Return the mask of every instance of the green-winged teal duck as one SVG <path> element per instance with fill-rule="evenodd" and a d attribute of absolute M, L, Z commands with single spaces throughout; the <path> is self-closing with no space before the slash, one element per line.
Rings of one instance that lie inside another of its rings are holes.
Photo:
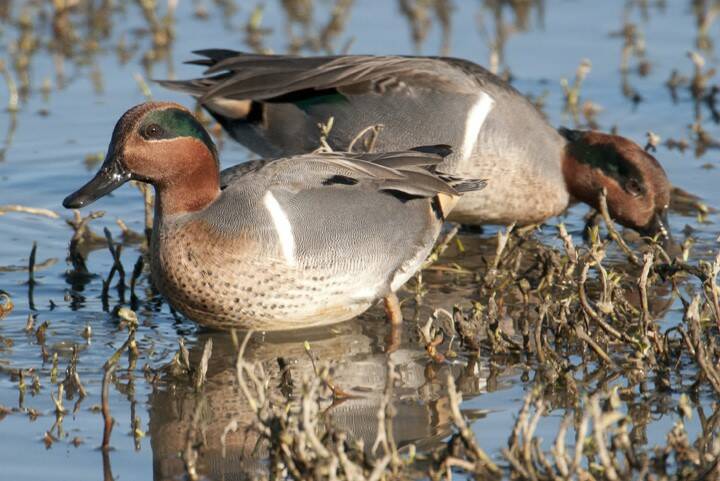
<path fill-rule="evenodd" d="M 606 187 L 609 212 L 617 221 L 646 235 L 666 234 L 666 215 L 671 187 L 659 162 L 635 143 L 623 137 L 595 132 L 552 128 L 541 112 L 518 91 L 479 65 L 465 60 L 450 58 L 351 55 L 324 57 L 299 57 L 280 55 L 255 55 L 220 49 L 195 52 L 205 58 L 189 62 L 209 67 L 204 78 L 186 81 L 160 81 L 164 86 L 190 93 L 199 99 L 205 107 L 235 139 L 260 155 L 275 156 L 307 152 L 318 146 L 318 123 L 335 118 L 328 140 L 333 149 L 346 150 L 356 135 L 368 126 L 381 123 L 384 127 L 375 144 L 375 151 L 401 150 L 417 145 L 442 143 L 452 145 L 454 151 L 440 168 L 455 175 L 494 179 L 480 195 L 473 193 L 463 196 L 450 218 L 466 224 L 501 223 L 536 223 L 563 212 L 572 201 L 581 201 L 597 208 L 599 190 Z"/>
<path fill-rule="evenodd" d="M 198 323 L 214 328 L 246 328 L 260 330 L 282 330 L 328 324 L 355 317 L 383 297 L 392 322 L 400 319 L 395 291 L 416 272 L 432 248 L 444 220 L 462 193 L 481 189 L 484 183 L 440 174 L 434 169 L 451 150 L 441 145 L 400 152 L 376 154 L 323 153 L 303 155 L 230 168 L 220 172 L 217 151 L 208 133 L 189 111 L 176 103 L 155 102 L 138 105 L 124 114 L 115 127 L 105 161 L 94 178 L 64 200 L 64 207 L 79 209 L 132 179 L 153 184 L 157 194 L 152 242 L 151 270 L 154 283 L 173 307 Z"/>

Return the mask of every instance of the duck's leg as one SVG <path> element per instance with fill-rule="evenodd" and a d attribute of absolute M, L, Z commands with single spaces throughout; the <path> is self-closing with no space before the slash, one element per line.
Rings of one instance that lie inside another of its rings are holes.
<path fill-rule="evenodd" d="M 395 293 L 390 293 L 383 299 L 386 316 L 390 323 L 390 331 L 386 342 L 387 352 L 393 352 L 399 348 L 401 340 L 402 324 L 403 319 L 399 299 Z"/>
<path fill-rule="evenodd" d="M 384 299 L 384 305 L 387 317 L 391 325 L 396 326 L 401 324 L 403 320 L 399 299 L 395 293 L 389 293 Z"/>

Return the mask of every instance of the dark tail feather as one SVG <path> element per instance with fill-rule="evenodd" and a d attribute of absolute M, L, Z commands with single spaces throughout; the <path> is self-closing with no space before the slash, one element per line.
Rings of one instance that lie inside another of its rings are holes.
<path fill-rule="evenodd" d="M 172 90 L 183 92 L 198 97 L 202 95 L 206 90 L 196 83 L 192 81 L 174 80 L 151 79 L 153 82 L 158 84 L 167 89 Z"/>
<path fill-rule="evenodd" d="M 448 157 L 453 151 L 452 147 L 446 144 L 438 144 L 436 145 L 432 145 L 418 146 L 411 149 L 410 150 L 418 152 L 430 154 L 434 154 L 444 158 Z"/>
<path fill-rule="evenodd" d="M 487 179 L 471 179 L 453 176 L 444 174 L 440 174 L 440 178 L 449 184 L 459 193 L 463 193 L 475 191 L 479 191 L 485 188 L 487 184 Z"/>
<path fill-rule="evenodd" d="M 186 63 L 201 62 L 206 62 L 197 64 L 204 65 L 211 65 L 227 58 L 242 54 L 243 52 L 226 49 L 200 49 L 192 52 L 193 54 L 198 55 L 206 58 L 200 59 L 192 60 Z"/>
<path fill-rule="evenodd" d="M 187 80 L 150 79 L 154 82 L 168 89 L 184 92 L 197 97 L 201 97 L 206 94 L 208 90 L 212 89 L 217 83 L 222 81 L 230 75 L 228 74 L 219 74 L 217 75 Z"/>

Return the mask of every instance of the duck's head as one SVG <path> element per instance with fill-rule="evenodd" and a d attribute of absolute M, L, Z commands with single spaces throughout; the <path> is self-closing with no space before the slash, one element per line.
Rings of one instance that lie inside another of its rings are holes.
<path fill-rule="evenodd" d="M 105 160 L 94 178 L 78 190 L 64 199 L 63 204 L 66 208 L 82 208 L 114 190 L 129 180 L 143 181 L 155 186 L 166 213 L 190 212 L 202 209 L 219 194 L 219 166 L 216 147 L 206 130 L 186 108 L 178 104 L 167 102 L 148 102 L 133 107 L 122 116 L 115 126 Z"/>
<path fill-rule="evenodd" d="M 671 185 L 660 163 L 636 143 L 624 137 L 592 131 L 582 131 L 562 128 L 558 130 L 567 141 L 563 163 L 563 171 L 568 190 L 573 197 L 596 208 L 599 206 L 599 196 L 602 189 L 606 188 L 608 210 L 612 218 L 622 225 L 635 229 L 643 235 L 652 237 L 659 235 L 662 241 L 667 242 L 671 241 L 667 217 L 667 212 L 670 202 Z"/>

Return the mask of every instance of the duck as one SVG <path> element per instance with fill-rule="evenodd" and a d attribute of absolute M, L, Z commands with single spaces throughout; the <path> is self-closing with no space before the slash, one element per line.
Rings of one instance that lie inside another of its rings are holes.
<path fill-rule="evenodd" d="M 667 217 L 671 186 L 661 163 L 629 138 L 593 131 L 553 127 L 538 108 L 513 87 L 478 64 L 461 58 L 355 55 L 302 57 L 298 56 L 249 54 L 225 49 L 210 49 L 193 52 L 201 57 L 188 62 L 206 67 L 203 77 L 187 80 L 157 80 L 162 86 L 193 95 L 231 137 L 260 155 L 292 155 L 312 150 L 318 146 L 318 124 L 332 122 L 326 141 L 335 150 L 372 146 L 377 151 L 402 150 L 416 145 L 449 144 L 454 150 L 439 167 L 442 171 L 459 176 L 494 179 L 483 192 L 468 192 L 460 200 L 448 219 L 469 226 L 487 224 L 539 224 L 565 211 L 572 203 L 583 202 L 598 210 L 600 193 L 605 190 L 608 210 L 613 220 L 646 236 L 670 237 Z M 369 142 L 368 126 L 382 126 L 382 131 Z"/>
<path fill-rule="evenodd" d="M 262 331 L 289 330 L 336 323 L 358 316 L 381 299 L 392 326 L 402 321 L 396 291 L 418 271 L 432 249 L 447 216 L 463 193 L 480 190 L 486 182 L 444 174 L 435 169 L 451 151 L 446 145 L 425 146 L 403 151 L 371 154 L 332 152 L 311 153 L 236 166 L 220 171 L 217 148 L 207 130 L 186 107 L 172 102 L 147 102 L 129 109 L 116 123 L 103 165 L 92 179 L 62 201 L 65 208 L 82 208 L 132 179 L 154 186 L 156 199 L 150 250 L 151 281 L 173 308 L 201 325 L 218 330 L 243 329 Z"/>

